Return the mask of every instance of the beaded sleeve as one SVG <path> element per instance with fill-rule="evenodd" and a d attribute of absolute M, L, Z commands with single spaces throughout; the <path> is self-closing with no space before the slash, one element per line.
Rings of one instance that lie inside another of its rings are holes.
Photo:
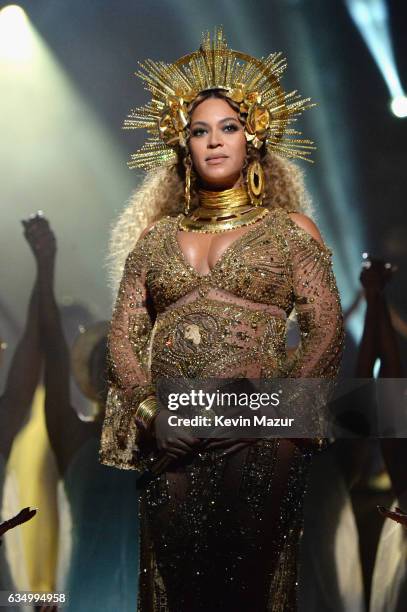
<path fill-rule="evenodd" d="M 145 263 L 144 241 L 142 238 L 127 258 L 111 322 L 108 340 L 108 367 L 109 387 L 102 430 L 99 456 L 101 463 L 123 469 L 144 469 L 143 462 L 147 451 L 143 446 L 143 441 L 135 421 L 135 413 L 140 402 L 155 392 L 148 365 L 149 342 L 152 329 L 152 323 L 146 306 Z"/>
<path fill-rule="evenodd" d="M 294 301 L 301 338 L 300 346 L 293 355 L 288 376 L 292 377 L 323 378 L 335 378 L 338 372 L 343 348 L 344 331 L 342 309 L 331 260 L 332 254 L 330 249 L 320 243 L 289 218 L 289 239 L 290 255 Z"/>
<path fill-rule="evenodd" d="M 314 451 L 322 451 L 328 444 L 327 431 L 326 427 L 329 420 L 328 405 L 329 398 L 340 364 L 343 348 L 344 333 L 343 318 L 339 294 L 331 262 L 332 252 L 289 218 L 288 238 L 292 279 L 293 297 L 300 333 L 300 345 L 290 359 L 287 370 L 287 377 L 295 378 L 331 379 L 324 382 L 314 382 L 312 386 L 304 385 L 299 387 L 294 403 L 297 410 L 302 408 L 306 412 L 308 424 L 312 426 L 315 434 L 310 447 Z"/>

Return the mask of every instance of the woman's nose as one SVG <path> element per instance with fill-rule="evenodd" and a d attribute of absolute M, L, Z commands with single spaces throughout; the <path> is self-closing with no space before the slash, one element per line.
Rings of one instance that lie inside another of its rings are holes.
<path fill-rule="evenodd" d="M 217 130 L 212 130 L 209 135 L 208 143 L 208 147 L 213 148 L 220 146 L 223 146 L 223 141 L 221 135 L 222 134 L 219 134 Z"/>

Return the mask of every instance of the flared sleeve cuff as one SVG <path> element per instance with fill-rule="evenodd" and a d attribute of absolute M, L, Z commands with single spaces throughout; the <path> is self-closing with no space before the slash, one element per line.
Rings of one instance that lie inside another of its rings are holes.
<path fill-rule="evenodd" d="M 122 469 L 129 469 L 144 471 L 148 464 L 154 449 L 152 442 L 147 440 L 143 432 L 137 427 L 135 415 L 140 402 L 150 396 L 156 395 L 153 384 L 138 388 L 132 395 L 131 399 L 117 386 L 111 385 L 108 392 L 99 455 L 99 459 L 102 464 Z"/>

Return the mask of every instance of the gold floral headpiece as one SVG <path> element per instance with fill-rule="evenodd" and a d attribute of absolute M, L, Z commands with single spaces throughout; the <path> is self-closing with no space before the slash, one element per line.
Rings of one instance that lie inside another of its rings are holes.
<path fill-rule="evenodd" d="M 222 28 L 216 28 L 213 41 L 208 33 L 204 34 L 199 50 L 184 56 L 171 64 L 160 61 L 148 60 L 138 63 L 143 70 L 134 73 L 146 83 L 146 90 L 152 94 L 152 100 L 143 106 L 132 110 L 124 123 L 124 129 L 146 128 L 150 136 L 142 147 L 130 157 L 129 168 L 139 167 L 147 170 L 176 162 L 178 158 L 177 149 L 187 147 L 187 127 L 189 123 L 188 107 L 201 92 L 216 89 L 224 90 L 226 96 L 239 105 L 240 114 L 245 117 L 245 135 L 248 142 L 258 149 L 265 143 L 268 148 L 281 156 L 312 161 L 308 157 L 315 148 L 312 141 L 298 138 L 302 133 L 288 126 L 305 110 L 315 105 L 310 103 L 310 98 L 303 99 L 296 91 L 285 93 L 279 82 L 287 64 L 281 53 L 273 53 L 264 58 L 259 59 L 228 48 Z"/>

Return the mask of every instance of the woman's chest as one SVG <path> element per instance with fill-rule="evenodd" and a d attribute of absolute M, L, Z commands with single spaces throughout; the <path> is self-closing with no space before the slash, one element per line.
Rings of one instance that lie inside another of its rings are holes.
<path fill-rule="evenodd" d="M 215 267 L 217 263 L 223 256 L 226 251 L 246 233 L 251 229 L 247 226 L 218 234 L 216 233 L 204 233 L 181 231 L 177 231 L 176 236 L 180 253 L 187 264 L 197 272 L 201 276 L 208 275 Z"/>
<path fill-rule="evenodd" d="M 196 234 L 178 231 L 173 219 L 170 225 L 155 242 L 147 269 L 146 278 L 147 286 L 157 311 L 161 311 L 192 291 L 206 287 L 218 288 L 250 301 L 276 305 L 289 311 L 292 300 L 292 286 L 287 243 L 279 233 L 271 231 L 265 223 L 259 224 L 243 231 L 233 232 L 233 236 L 204 235 L 202 240 L 196 239 Z"/>

